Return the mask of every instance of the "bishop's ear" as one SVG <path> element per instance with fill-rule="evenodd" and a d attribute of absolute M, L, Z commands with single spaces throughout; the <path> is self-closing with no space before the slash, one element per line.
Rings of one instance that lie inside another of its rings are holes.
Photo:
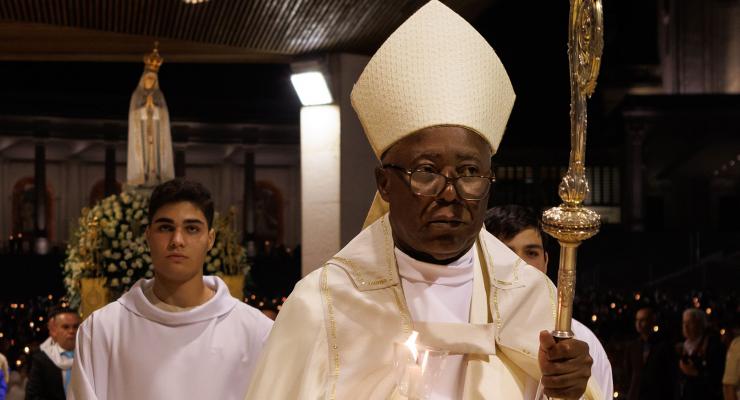
<path fill-rule="evenodd" d="M 381 197 L 384 201 L 389 202 L 388 194 L 389 190 L 390 181 L 388 178 L 387 171 L 381 167 L 376 167 L 374 173 L 375 171 L 376 185 L 377 189 Z"/>

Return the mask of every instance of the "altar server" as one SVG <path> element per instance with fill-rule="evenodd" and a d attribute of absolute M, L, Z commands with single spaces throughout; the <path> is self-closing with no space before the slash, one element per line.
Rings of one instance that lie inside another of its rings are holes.
<path fill-rule="evenodd" d="M 215 276 L 202 276 L 204 258 L 216 239 L 212 225 L 214 210 L 210 194 L 201 184 L 179 178 L 160 184 L 152 193 L 149 208 L 150 225 L 145 229 L 155 273 L 154 279 L 139 281 L 122 297 L 90 315 L 80 326 L 72 376 L 72 398 L 83 400 L 94 399 L 116 400 L 121 399 L 153 400 L 158 399 L 243 399 L 256 363 L 272 324 L 261 312 L 232 297 L 223 281 Z"/>

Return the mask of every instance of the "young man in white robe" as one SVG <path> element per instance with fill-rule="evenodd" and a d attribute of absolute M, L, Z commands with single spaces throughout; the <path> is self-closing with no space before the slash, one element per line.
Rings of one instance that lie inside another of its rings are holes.
<path fill-rule="evenodd" d="M 261 312 L 232 297 L 223 281 L 215 276 L 203 276 L 204 259 L 214 242 L 216 233 L 212 227 L 214 210 L 210 193 L 200 183 L 175 178 L 156 187 L 151 196 L 149 210 L 150 223 L 146 230 L 154 271 L 154 279 L 141 279 L 122 297 L 90 315 L 79 328 L 72 378 L 72 398 L 80 400 L 101 399 L 113 400 L 198 399 L 243 399 L 256 363 L 272 324 Z"/>
<path fill-rule="evenodd" d="M 546 248 L 547 235 L 541 229 L 538 215 L 530 208 L 517 205 L 507 205 L 492 208 L 486 213 L 485 228 L 519 256 L 522 260 L 546 274 L 549 258 Z M 589 353 L 594 362 L 592 368 L 592 375 L 608 399 L 613 393 L 613 380 L 611 364 L 603 347 L 596 335 L 586 326 L 573 318 L 571 327 L 575 337 L 586 342 L 589 346 Z"/>
<path fill-rule="evenodd" d="M 603 398 L 590 379 L 591 361 L 586 343 L 572 338 L 557 342 L 547 331 L 554 328 L 555 288 L 543 273 L 525 264 L 509 249 L 482 228 L 492 178 L 491 157 L 497 149 L 514 101 L 513 89 L 501 62 L 486 41 L 463 19 L 441 3 L 433 0 L 416 12 L 391 35 L 371 59 L 355 85 L 350 98 L 380 164 L 375 173 L 378 192 L 365 229 L 327 263 L 300 280 L 277 318 L 246 399 L 375 399 L 404 398 L 403 377 L 394 367 L 394 344 L 406 342 L 416 330 L 418 343 L 450 352 L 443 375 L 425 383 L 433 399 L 532 399 L 540 383 L 546 395 L 569 399 L 581 397 Z"/>

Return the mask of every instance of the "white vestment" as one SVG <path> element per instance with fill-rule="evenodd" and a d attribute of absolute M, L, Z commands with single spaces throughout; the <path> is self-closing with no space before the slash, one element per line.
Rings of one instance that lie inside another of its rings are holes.
<path fill-rule="evenodd" d="M 464 356 L 465 371 L 461 390 L 463 399 L 523 399 L 531 393 L 530 383 L 539 381 L 541 375 L 537 359 L 540 331 L 554 328 L 555 288 L 543 273 L 525 264 L 509 249 L 483 228 L 475 244 L 474 274 L 469 323 L 424 322 L 412 320 L 397 268 L 390 223 L 387 214 L 364 230 L 323 266 L 302 279 L 282 308 L 256 369 L 246 399 L 262 400 L 333 399 L 399 399 L 393 365 L 393 344 L 405 342 L 412 330 L 419 331 L 419 343 Z M 587 385 L 586 398 L 602 399 L 601 392 L 592 378 Z"/>
<path fill-rule="evenodd" d="M 438 265 L 417 261 L 397 248 L 394 250 L 404 293 L 412 321 L 468 323 L 470 319 L 470 306 L 473 290 L 475 248 L 471 248 L 466 254 L 448 265 Z M 461 394 L 462 380 L 464 376 L 464 355 L 448 355 L 443 373 L 435 381 L 435 385 L 431 388 L 430 400 L 437 400 L 459 398 Z"/>
<path fill-rule="evenodd" d="M 591 371 L 592 376 L 598 384 L 606 399 L 610 399 L 613 394 L 613 378 L 611 364 L 603 347 L 599 340 L 591 330 L 579 321 L 572 319 L 571 329 L 574 334 L 576 339 L 586 342 L 589 346 L 589 353 L 593 360 Z"/>
<path fill-rule="evenodd" d="M 273 323 L 259 311 L 233 298 L 222 280 L 214 276 L 207 276 L 203 278 L 205 285 L 215 290 L 215 295 L 204 304 L 183 312 L 167 312 L 151 304 L 144 294 L 143 288 L 153 284 L 153 280 L 140 280 L 122 297 L 90 315 L 79 328 L 72 377 L 70 398 L 79 400 L 98 399 L 116 400 L 121 399 L 153 400 L 170 399 L 220 399 L 243 399 L 260 352 Z"/>
<path fill-rule="evenodd" d="M 396 248 L 395 252 L 403 289 L 413 321 L 444 322 L 469 322 L 469 314 L 472 292 L 474 247 L 459 259 L 448 265 L 434 265 L 415 260 Z M 592 331 L 574 318 L 571 326 L 576 339 L 586 342 L 589 347 L 589 353 L 593 360 L 592 375 L 608 400 L 613 393 L 613 381 L 611 365 L 602 344 Z M 463 355 L 452 355 L 447 358 L 444 376 L 440 377 L 434 391 L 431 395 L 431 400 L 459 398 L 459 394 L 455 392 L 456 385 L 464 374 Z M 537 382 L 527 382 L 527 392 L 536 388 Z"/>

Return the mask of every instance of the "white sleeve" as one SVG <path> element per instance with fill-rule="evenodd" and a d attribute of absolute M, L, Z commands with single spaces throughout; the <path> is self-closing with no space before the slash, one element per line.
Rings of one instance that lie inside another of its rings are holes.
<path fill-rule="evenodd" d="M 575 319 L 572 322 L 572 329 L 577 339 L 581 340 L 587 343 L 589 347 L 589 353 L 593 360 L 592 371 L 592 375 L 606 399 L 611 399 L 613 394 L 613 380 L 611 364 L 605 351 L 599 340 L 590 329 Z"/>
<path fill-rule="evenodd" d="M 94 371 L 92 365 L 93 344 L 90 330 L 91 328 L 93 316 L 91 315 L 79 328 L 77 333 L 75 354 L 72 371 L 70 386 L 67 395 L 67 400 L 97 400 L 95 389 Z"/>

